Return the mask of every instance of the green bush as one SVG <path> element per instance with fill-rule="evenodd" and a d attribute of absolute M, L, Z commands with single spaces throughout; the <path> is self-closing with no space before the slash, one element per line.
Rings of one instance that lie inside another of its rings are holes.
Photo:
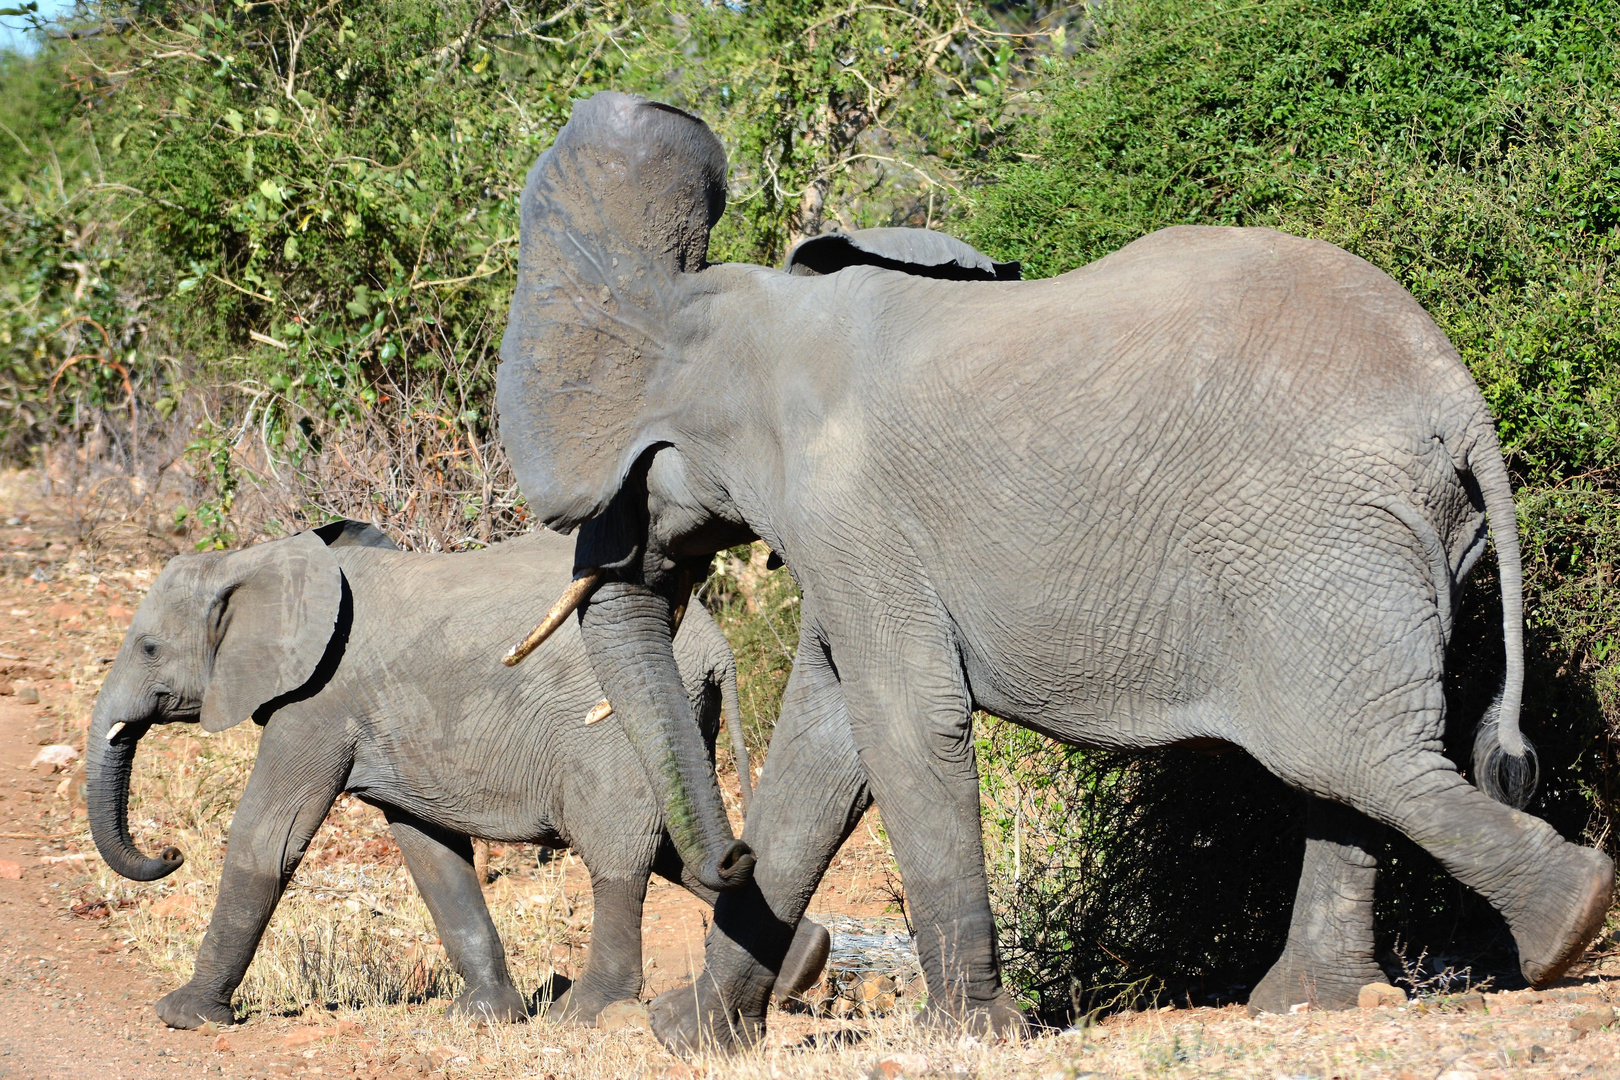
<path fill-rule="evenodd" d="M 1612 595 L 1620 537 L 1615 465 L 1620 334 L 1606 277 L 1620 237 L 1620 89 L 1615 84 L 1620 3 L 1573 0 L 1265 0 L 1252 4 L 1126 0 L 1097 17 L 1097 48 L 1055 73 L 966 220 L 973 241 L 1039 276 L 1062 273 L 1171 223 L 1264 225 L 1331 241 L 1370 260 L 1411 290 L 1460 350 L 1493 408 L 1517 491 L 1530 631 L 1525 727 L 1542 748 L 1544 784 L 1535 809 L 1569 834 L 1613 846 L 1613 733 L 1620 731 L 1620 609 Z M 1014 980 L 1046 1009 L 1062 1007 L 1056 971 L 1091 985 L 1154 974 L 1182 987 L 1243 983 L 1265 968 L 1285 928 L 1292 888 L 1288 873 L 1265 879 L 1248 854 L 1257 847 L 1279 861 L 1297 857 L 1296 803 L 1258 770 L 1235 786 L 1232 764 L 1165 755 L 1124 763 L 1108 755 L 1009 755 L 992 739 L 982 761 L 1003 786 L 1071 788 L 1093 823 L 1083 843 L 1098 856 L 1079 870 L 1053 856 L 1035 869 L 1068 905 L 1057 927 L 1002 876 L 997 896 L 1007 934 L 1070 941 L 1073 957 L 1011 953 Z M 1501 922 L 1408 843 L 1391 841 L 1379 899 L 1383 947 L 1396 935 L 1493 966 L 1505 960 Z M 1470 584 L 1451 657 L 1449 747 L 1463 761 L 1472 725 L 1501 676 L 1500 618 L 1494 571 L 1488 558 Z M 1200 889 L 1221 891 L 1234 869 L 1270 890 L 1260 903 L 1166 904 L 1165 867 L 1187 862 L 1187 810 L 1226 801 L 1228 869 L 1189 867 Z M 1122 883 L 1159 880 L 1136 917 L 1121 918 Z M 1231 933 L 1233 911 L 1257 912 L 1250 935 Z M 992 849 L 1006 848 L 1005 825 L 992 831 Z"/>

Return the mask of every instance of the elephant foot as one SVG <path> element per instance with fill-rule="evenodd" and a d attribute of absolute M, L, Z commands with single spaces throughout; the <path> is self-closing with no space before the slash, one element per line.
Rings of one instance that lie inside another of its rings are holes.
<path fill-rule="evenodd" d="M 491 1023 L 511 1023 L 527 1020 L 529 1013 L 526 999 L 513 986 L 509 984 L 488 984 L 468 988 L 456 999 L 450 1010 L 456 1014 Z"/>
<path fill-rule="evenodd" d="M 1526 915 L 1509 920 L 1519 948 L 1521 972 L 1532 987 L 1542 988 L 1563 974 L 1582 954 L 1601 930 L 1612 898 L 1615 876 L 1614 862 L 1598 850 L 1568 844 L 1563 867 L 1537 882 L 1535 895 Z"/>
<path fill-rule="evenodd" d="M 583 980 L 573 984 L 550 1004 L 545 1013 L 545 1020 L 559 1024 L 589 1027 L 595 1027 L 600 1013 L 609 1005 L 619 1001 L 637 998 L 637 991 L 633 988 L 621 988 L 619 992 L 599 990 Z"/>
<path fill-rule="evenodd" d="M 1313 1009 L 1340 1010 L 1356 1007 L 1360 989 L 1367 984 L 1388 982 L 1385 972 L 1370 960 L 1330 963 L 1319 957 L 1304 956 L 1287 949 L 1250 994 L 1247 1008 L 1252 1015 L 1263 1013 L 1287 1013 L 1294 1005 L 1307 1004 Z"/>
<path fill-rule="evenodd" d="M 701 1052 L 731 1053 L 755 1044 L 764 1036 L 765 1016 L 744 1016 L 729 1008 L 708 972 L 703 972 L 691 983 L 668 991 L 655 998 L 649 1005 L 649 1019 L 652 1032 L 668 1050 L 683 1056 Z"/>
<path fill-rule="evenodd" d="M 169 1027 L 180 1029 L 195 1029 L 209 1022 L 228 1027 L 236 1022 L 234 1010 L 228 1000 L 221 1000 L 216 993 L 187 984 L 164 996 L 156 1005 L 156 1010 L 161 1020 Z"/>
<path fill-rule="evenodd" d="M 940 1002 L 930 993 L 928 1003 L 919 1016 L 919 1023 L 953 1033 L 960 1031 L 977 1037 L 990 1036 L 1013 1039 L 1023 1038 L 1029 1034 L 1029 1024 L 1025 1015 L 1014 999 L 1004 991 L 998 991 L 995 997 L 987 1001 L 975 1001 L 965 1005 Z"/>
<path fill-rule="evenodd" d="M 775 981 L 774 992 L 778 1002 L 784 1002 L 800 996 L 819 981 L 830 953 L 830 935 L 825 927 L 807 918 L 801 920 Z"/>

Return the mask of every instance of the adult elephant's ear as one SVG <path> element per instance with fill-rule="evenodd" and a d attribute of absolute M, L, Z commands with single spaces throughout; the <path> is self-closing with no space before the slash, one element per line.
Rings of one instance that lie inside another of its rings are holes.
<path fill-rule="evenodd" d="M 968 281 L 976 280 L 1003 281 L 1021 280 L 1021 263 L 995 261 L 959 239 L 932 230 L 911 228 L 876 228 L 847 233 L 829 233 L 803 240 L 789 252 L 784 268 L 794 276 L 824 276 L 852 266 L 873 266 L 936 279 Z"/>
<path fill-rule="evenodd" d="M 381 530 L 372 524 L 348 519 L 341 519 L 309 530 L 321 538 L 329 548 L 356 547 L 366 547 L 396 551 L 400 548 Z"/>
<path fill-rule="evenodd" d="M 206 626 L 211 665 L 199 716 L 204 731 L 222 731 L 297 693 L 313 679 L 335 635 L 343 604 L 344 586 L 341 571 L 323 539 L 313 530 L 282 540 L 264 543 L 224 557 L 210 585 L 215 591 Z"/>
<path fill-rule="evenodd" d="M 604 92 L 574 104 L 571 118 L 528 175 L 521 202 L 519 266 L 496 379 L 501 438 L 531 512 L 545 525 L 564 532 L 603 511 L 642 452 L 670 436 L 667 426 L 680 404 L 661 399 L 680 360 L 679 320 L 671 317 L 695 291 L 693 276 L 706 265 L 709 231 L 724 209 L 726 161 L 722 145 L 702 121 L 680 110 L 625 94 Z"/>

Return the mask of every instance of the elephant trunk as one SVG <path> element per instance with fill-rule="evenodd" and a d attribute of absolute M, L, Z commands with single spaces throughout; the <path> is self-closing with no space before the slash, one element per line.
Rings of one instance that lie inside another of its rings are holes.
<path fill-rule="evenodd" d="M 112 870 L 127 878 L 140 881 L 152 881 L 171 874 L 184 863 L 184 856 L 176 847 L 166 846 L 157 858 L 149 857 L 136 847 L 128 827 L 128 805 L 132 770 L 137 743 L 151 725 L 147 720 L 120 721 L 116 715 L 119 710 L 102 707 L 105 691 L 94 712 L 86 753 L 87 805 L 93 840 L 101 856 Z"/>
<path fill-rule="evenodd" d="M 614 581 L 601 586 L 581 610 L 580 630 L 598 680 L 644 766 L 656 800 L 665 808 L 666 827 L 683 861 L 706 887 L 723 892 L 739 888 L 750 880 L 755 859 L 749 847 L 733 836 L 704 740 L 694 717 L 673 653 L 672 608 L 667 598 L 645 585 Z"/>

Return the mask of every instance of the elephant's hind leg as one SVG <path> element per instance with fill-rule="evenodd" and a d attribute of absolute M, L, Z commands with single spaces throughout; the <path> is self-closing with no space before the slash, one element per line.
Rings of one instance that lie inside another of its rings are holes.
<path fill-rule="evenodd" d="M 454 1004 L 457 1011 L 481 1020 L 511 1022 L 528 1018 L 527 1001 L 512 984 L 499 935 L 490 916 L 475 869 L 471 840 L 464 835 L 443 830 L 394 808 L 385 808 L 385 815 L 414 880 L 430 912 L 453 967 L 467 985 Z"/>
<path fill-rule="evenodd" d="M 1285 1012 L 1292 1006 L 1306 1002 L 1314 1008 L 1339 1009 L 1355 1006 L 1361 986 L 1385 979 L 1374 959 L 1373 905 L 1377 863 L 1372 851 L 1383 828 L 1350 808 L 1313 798 L 1308 811 L 1306 849 L 1285 951 L 1250 995 L 1249 1007 L 1252 1012 Z"/>
<path fill-rule="evenodd" d="M 1522 973 L 1535 986 L 1561 975 L 1600 930 L 1614 884 L 1614 866 L 1602 852 L 1568 843 L 1546 822 L 1494 801 L 1466 781 L 1440 750 L 1444 719 L 1444 646 L 1432 597 L 1401 590 L 1397 581 L 1360 597 L 1336 631 L 1318 637 L 1294 632 L 1292 650 L 1277 649 L 1278 667 L 1256 671 L 1255 686 L 1269 688 L 1265 714 L 1337 718 L 1336 727 L 1275 728 L 1272 737 L 1254 740 L 1247 748 L 1278 776 L 1308 792 L 1343 803 L 1407 835 L 1437 859 L 1456 879 L 1480 893 L 1505 917 L 1518 943 Z M 1310 677 L 1314 655 L 1318 674 Z M 1314 654 L 1299 650 L 1315 644 Z"/>

